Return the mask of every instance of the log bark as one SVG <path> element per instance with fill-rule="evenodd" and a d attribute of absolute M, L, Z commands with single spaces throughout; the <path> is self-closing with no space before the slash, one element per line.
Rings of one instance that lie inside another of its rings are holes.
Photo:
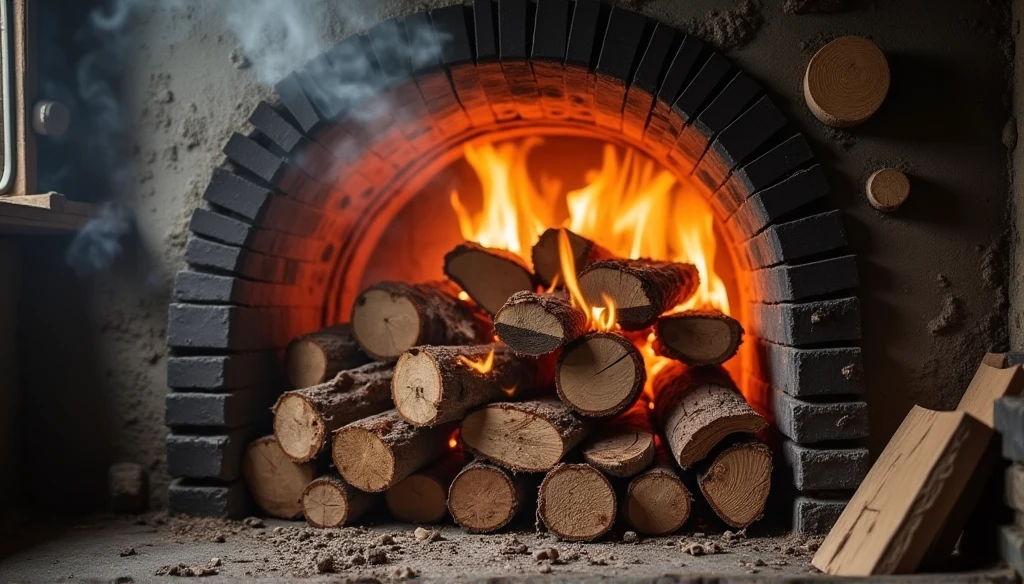
<path fill-rule="evenodd" d="M 444 256 L 444 274 L 461 287 L 476 304 L 493 316 L 514 293 L 521 291 L 532 291 L 536 288 L 533 274 L 528 265 L 516 254 L 508 251 L 488 248 L 473 242 L 466 242 L 458 245 Z"/>
<path fill-rule="evenodd" d="M 642 355 L 632 343 L 617 333 L 596 332 L 585 335 L 565 347 L 557 363 L 555 375 L 556 388 L 559 396 L 565 404 L 581 415 L 593 417 L 614 416 L 628 409 L 637 399 L 646 381 L 646 371 Z"/>
<path fill-rule="evenodd" d="M 423 346 L 410 349 L 398 361 L 392 383 L 392 396 L 396 410 L 406 421 L 415 426 L 433 426 L 462 419 L 469 410 L 484 404 L 528 395 L 541 386 L 550 385 L 551 373 L 543 371 L 544 367 L 534 359 L 518 356 L 508 347 L 497 343 L 488 345 L 448 346 Z"/>
<path fill-rule="evenodd" d="M 608 475 L 621 478 L 633 476 L 647 468 L 655 459 L 655 439 L 650 420 L 649 401 L 640 398 L 626 411 L 604 424 L 582 447 L 582 454 L 586 462 Z"/>
<path fill-rule="evenodd" d="M 616 496 L 611 484 L 603 474 L 587 464 L 559 464 L 547 473 L 540 486 L 538 500 L 538 517 L 547 529 L 561 539 L 568 541 L 591 541 L 600 537 L 610 530 L 616 518 Z"/>
<path fill-rule="evenodd" d="M 770 449 L 762 442 L 754 440 L 737 443 L 725 449 L 712 459 L 708 467 L 698 474 L 698 484 L 704 497 L 715 512 L 724 522 L 733 527 L 743 529 L 762 517 L 771 486 L 772 458 Z"/>
<path fill-rule="evenodd" d="M 302 495 L 302 507 L 306 520 L 311 526 L 321 528 L 333 528 L 350 524 L 372 508 L 378 497 L 354 488 L 336 475 L 327 475 L 318 478 L 309 483 Z"/>
<path fill-rule="evenodd" d="M 657 355 L 671 358 L 692 366 L 715 365 L 723 363 L 734 356 L 742 342 L 744 330 L 738 321 L 716 310 L 693 310 L 664 316 L 658 319 L 655 327 L 656 335 L 653 347 Z"/>
<path fill-rule="evenodd" d="M 455 448 L 435 463 L 410 475 L 397 483 L 385 492 L 385 500 L 390 513 L 396 520 L 419 524 L 437 523 L 443 521 L 447 515 L 447 501 L 449 488 L 457 474 L 461 471 L 466 459 L 461 448 Z"/>
<path fill-rule="evenodd" d="M 699 275 L 692 264 L 641 259 L 614 259 L 596 262 L 588 266 L 580 272 L 579 283 L 582 294 L 588 303 L 594 306 L 601 306 L 605 304 L 601 294 L 607 295 L 615 304 L 618 324 L 625 330 L 638 330 L 652 326 L 659 316 L 687 300 L 696 292 L 699 282 Z"/>
<path fill-rule="evenodd" d="M 538 294 L 531 292 L 516 292 L 497 313 L 494 320 L 495 333 L 501 341 L 519 353 L 534 356 L 538 356 L 552 352 L 586 333 L 588 329 L 587 317 L 583 312 L 573 307 L 566 296 L 560 293 Z"/>
<path fill-rule="evenodd" d="M 461 438 L 469 451 L 515 472 L 543 472 L 549 470 L 557 464 L 565 454 L 585 438 L 591 427 L 590 422 L 578 416 L 558 400 L 537 400 L 524 402 L 501 402 L 489 404 L 467 416 L 461 424 Z"/>
<path fill-rule="evenodd" d="M 678 473 L 669 453 L 663 447 L 658 449 L 655 465 L 633 478 L 627 487 L 622 506 L 622 513 L 625 520 L 639 533 L 652 536 L 668 535 L 680 529 L 690 516 L 693 497 Z"/>
<path fill-rule="evenodd" d="M 369 359 L 356 342 L 352 334 L 351 326 L 346 324 L 324 328 L 319 331 L 298 337 L 288 344 L 285 356 L 285 364 L 287 376 L 292 388 L 299 389 L 310 387 L 331 379 L 340 371 L 357 367 L 366 363 Z"/>
<path fill-rule="evenodd" d="M 497 466 L 483 462 L 475 461 L 466 466 L 453 481 L 449 490 L 448 507 L 454 521 L 470 533 L 493 533 L 503 528 L 524 508 L 528 490 L 526 475 L 515 475 Z"/>
<path fill-rule="evenodd" d="M 274 436 L 266 436 L 256 440 L 249 445 L 243 458 L 243 473 L 247 488 L 257 506 L 268 515 L 283 519 L 295 519 L 303 513 L 302 497 L 306 487 L 316 476 L 316 462 L 294 463 L 279 446 Z"/>
<path fill-rule="evenodd" d="M 396 282 L 383 282 L 367 288 L 356 300 L 353 306 L 351 321 L 355 338 L 365 353 L 377 360 L 394 361 L 407 350 L 417 345 L 462 345 L 489 342 L 493 335 L 493 327 L 489 316 L 480 308 L 458 299 L 458 288 L 452 282 L 443 281 L 415 284 Z"/>
<path fill-rule="evenodd" d="M 767 422 L 747 404 L 725 371 L 717 367 L 691 368 L 679 363 L 671 363 L 660 371 L 653 381 L 653 386 L 656 418 L 670 452 L 681 467 L 687 468 L 703 458 L 727 436 L 737 433 L 755 434 L 767 428 Z"/>
<path fill-rule="evenodd" d="M 448 450 L 447 442 L 454 426 L 439 426 L 431 428 L 417 428 L 402 420 L 396 411 L 391 410 L 348 424 L 335 433 L 332 446 L 332 457 L 335 465 L 344 480 L 356 488 L 370 492 L 381 492 L 391 487 L 414 472 L 434 462 Z"/>
<path fill-rule="evenodd" d="M 550 285 L 557 274 L 560 282 L 561 263 L 559 254 L 558 229 L 550 228 L 543 233 L 533 247 L 531 252 L 535 275 L 545 287 Z M 592 241 L 566 229 L 573 255 L 577 273 L 591 264 L 601 260 L 616 258 L 616 255 Z"/>
<path fill-rule="evenodd" d="M 367 364 L 357 368 L 340 372 L 330 381 L 309 388 L 287 392 L 281 395 L 274 407 L 274 434 L 283 451 L 294 461 L 303 462 L 311 460 L 326 448 L 328 436 L 339 428 L 349 423 L 391 408 L 391 383 L 394 369 L 391 364 L 377 362 Z"/>

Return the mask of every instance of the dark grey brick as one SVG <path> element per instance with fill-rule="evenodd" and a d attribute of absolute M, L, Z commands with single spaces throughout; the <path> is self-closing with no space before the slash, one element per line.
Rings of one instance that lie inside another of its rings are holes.
<path fill-rule="evenodd" d="M 268 351 L 214 356 L 172 356 L 167 360 L 167 385 L 174 389 L 198 391 L 222 391 L 245 388 L 267 383 L 276 379 L 280 365 L 276 353 Z"/>
<path fill-rule="evenodd" d="M 251 172 L 269 184 L 276 185 L 282 178 L 287 171 L 287 165 L 285 160 L 269 151 L 250 138 L 235 131 L 223 149 L 223 153 L 233 162 Z"/>
<path fill-rule="evenodd" d="M 684 122 L 688 122 L 697 116 L 704 106 L 709 103 L 716 94 L 717 89 L 733 69 L 730 60 L 718 53 L 713 51 L 696 74 L 672 105 L 672 109 Z"/>
<path fill-rule="evenodd" d="M 574 4 L 566 56 L 566 64 L 572 65 L 582 68 L 589 68 L 594 50 L 595 43 L 599 33 L 601 3 L 597 0 L 577 0 Z"/>
<path fill-rule="evenodd" d="M 269 419 L 273 398 L 267 384 L 235 390 L 225 393 L 189 392 L 171 392 L 165 396 L 165 424 L 174 429 L 201 428 L 213 428 L 230 430 L 243 427 Z"/>
<path fill-rule="evenodd" d="M 748 163 L 735 170 L 726 182 L 715 194 L 712 199 L 712 204 L 721 217 L 730 217 L 751 194 L 769 186 L 809 162 L 814 156 L 803 136 L 798 134 L 788 138 Z"/>
<path fill-rule="evenodd" d="M 736 230 L 745 238 L 751 237 L 769 225 L 781 220 L 788 214 L 825 196 L 829 191 L 829 185 L 821 166 L 815 165 L 807 169 L 799 171 L 780 182 L 751 196 L 743 203 L 730 220 Z"/>
<path fill-rule="evenodd" d="M 705 45 L 701 40 L 692 35 L 685 35 L 675 54 L 658 90 L 658 99 L 669 105 L 674 103 L 697 70 L 698 58 L 704 51 Z"/>
<path fill-rule="evenodd" d="M 274 283 L 288 282 L 297 269 L 296 262 L 281 259 L 238 247 L 222 244 L 193 235 L 189 237 L 185 252 L 185 259 L 190 266 L 225 271 L 253 280 Z"/>
<path fill-rule="evenodd" d="M 669 61 L 672 56 L 671 51 L 676 35 L 675 29 L 662 23 L 656 23 L 638 66 L 630 89 L 637 88 L 653 96 L 658 94 L 663 74 L 668 68 Z"/>
<path fill-rule="evenodd" d="M 469 35 L 465 10 L 461 4 L 431 10 L 430 16 L 441 47 L 441 54 L 443 63 L 448 66 L 473 63 L 473 52 Z"/>
<path fill-rule="evenodd" d="M 860 285 L 855 255 L 846 255 L 838 257 L 801 264 L 791 265 L 785 264 L 766 269 L 756 270 L 752 273 L 756 298 L 763 303 L 772 303 L 802 300 L 855 289 Z"/>
<path fill-rule="evenodd" d="M 254 229 L 252 225 L 234 218 L 206 209 L 199 208 L 193 211 L 189 226 L 190 232 L 227 244 L 244 247 L 248 245 Z"/>
<path fill-rule="evenodd" d="M 765 376 L 773 387 L 795 397 L 817 396 L 858 395 L 863 391 L 863 370 L 861 349 L 857 347 L 836 348 L 802 349 L 761 341 L 760 347 L 764 352 L 766 369 Z"/>
<path fill-rule="evenodd" d="M 474 0 L 472 7 L 473 13 L 476 56 L 478 62 L 497 59 L 498 55 L 497 30 L 497 21 L 494 15 L 492 0 Z"/>
<path fill-rule="evenodd" d="M 840 440 L 855 440 L 867 438 L 869 431 L 867 404 L 862 401 L 838 402 L 811 402 L 796 398 L 774 388 L 773 397 L 773 412 L 778 429 L 783 435 L 800 444 L 812 444 L 822 442 Z"/>
<path fill-rule="evenodd" d="M 1024 463 L 1024 397 L 1005 397 L 996 400 L 994 407 L 994 423 L 996 430 L 1002 434 L 1002 453 L 1004 458 Z"/>
<path fill-rule="evenodd" d="M 1024 365 L 1024 353 L 1020 352 L 1009 352 L 1005 354 L 1005 366 L 1010 367 L 1018 365 Z"/>
<path fill-rule="evenodd" d="M 235 174 L 225 168 L 215 168 L 210 181 L 204 193 L 203 198 L 212 204 L 242 216 L 254 222 L 260 222 L 267 206 L 274 194 L 272 190 Z"/>
<path fill-rule="evenodd" d="M 498 26 L 499 56 L 502 61 L 511 60 L 525 60 L 527 56 L 528 31 L 527 22 L 527 0 L 498 0 Z"/>
<path fill-rule="evenodd" d="M 325 126 L 325 122 L 319 116 L 302 87 L 296 74 L 292 73 L 285 77 L 275 85 L 275 89 L 280 97 L 282 102 L 305 134 L 311 134 L 320 130 Z"/>
<path fill-rule="evenodd" d="M 255 426 L 251 426 L 233 430 L 228 433 L 219 435 L 189 435 L 169 434 L 166 439 L 167 473 L 176 478 L 213 479 L 221 481 L 232 481 L 240 477 L 241 463 L 245 448 L 258 432 Z"/>
<path fill-rule="evenodd" d="M 239 299 L 241 286 L 240 279 L 234 277 L 189 271 L 179 271 L 175 278 L 173 297 L 176 301 L 200 303 L 242 303 Z"/>
<path fill-rule="evenodd" d="M 236 351 L 261 350 L 276 347 L 273 328 L 274 323 L 268 321 L 271 315 L 269 310 L 237 306 L 221 306 L 174 303 L 170 305 L 168 324 L 168 345 L 174 348 L 191 349 L 222 349 Z"/>
<path fill-rule="evenodd" d="M 405 37 L 403 23 L 395 19 L 387 19 L 373 26 L 367 33 L 371 47 L 382 74 L 392 83 L 404 81 L 409 78 L 410 68 L 407 54 L 408 50 L 408 43 Z"/>
<path fill-rule="evenodd" d="M 703 155 L 710 141 L 723 130 L 752 103 L 761 92 L 760 87 L 748 76 L 740 71 L 696 118 L 692 123 L 686 126 L 680 135 L 675 148 L 689 160 L 698 161 Z"/>
<path fill-rule="evenodd" d="M 168 512 L 173 515 L 182 514 L 197 517 L 215 517 L 236 519 L 248 516 L 249 506 L 245 488 L 241 480 L 226 484 L 204 484 L 203 482 L 185 479 L 175 479 L 168 488 Z"/>
<path fill-rule="evenodd" d="M 533 40 L 531 50 L 532 60 L 563 62 L 566 54 L 568 35 L 569 2 L 565 0 L 538 0 L 536 8 L 533 31 Z"/>
<path fill-rule="evenodd" d="M 279 148 L 287 154 L 294 154 L 309 143 L 308 139 L 294 127 L 268 103 L 261 101 L 250 115 L 249 121 L 258 131 L 269 139 Z"/>
<path fill-rule="evenodd" d="M 859 300 L 855 297 L 815 301 L 792 304 L 788 303 L 776 304 L 755 304 L 753 312 L 760 338 L 780 344 L 797 347 L 817 344 L 859 340 L 861 335 L 861 320 Z"/>
<path fill-rule="evenodd" d="M 406 35 L 412 45 L 412 39 L 417 39 L 416 46 L 421 50 L 410 51 L 410 66 L 413 73 L 420 73 L 437 68 L 440 64 L 440 46 L 427 13 L 423 12 L 409 15 L 403 19 Z"/>
<path fill-rule="evenodd" d="M 839 518 L 850 499 L 819 499 L 810 497 L 800 496 L 794 501 L 793 516 L 793 532 L 811 535 L 823 535 L 828 533 Z"/>
<path fill-rule="evenodd" d="M 771 226 L 746 242 L 742 244 L 749 264 L 754 268 L 762 268 L 795 261 L 840 249 L 848 244 L 843 224 L 841 211 L 835 210 Z"/>
<path fill-rule="evenodd" d="M 794 486 L 800 491 L 819 491 L 856 490 L 866 475 L 870 467 L 869 453 L 866 447 L 834 448 L 813 447 L 801 445 L 786 439 L 783 444 L 783 457 L 792 472 Z"/>
<path fill-rule="evenodd" d="M 724 183 L 732 170 L 750 158 L 754 153 L 770 144 L 776 135 L 782 133 L 788 124 L 786 118 L 770 100 L 766 95 L 760 99 L 742 114 L 715 138 L 704 157 L 695 169 L 694 174 L 710 188 L 715 189 Z"/>
<path fill-rule="evenodd" d="M 1000 554 L 1004 561 L 1016 572 L 1018 576 L 1024 576 L 1024 531 L 1015 525 L 1000 527 L 999 531 L 1000 549 Z"/>
<path fill-rule="evenodd" d="M 638 61 L 640 45 L 647 19 L 639 13 L 613 6 L 604 36 L 595 72 L 599 75 L 610 77 L 620 80 L 624 84 L 630 81 L 634 62 Z"/>

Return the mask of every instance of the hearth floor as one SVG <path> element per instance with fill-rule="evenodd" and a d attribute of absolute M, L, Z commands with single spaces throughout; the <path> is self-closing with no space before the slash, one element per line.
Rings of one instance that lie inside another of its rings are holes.
<path fill-rule="evenodd" d="M 0 546 L 0 581 L 83 581 L 128 582 L 175 581 L 174 576 L 157 577 L 169 567 L 182 564 L 213 569 L 203 581 L 212 582 L 242 579 L 324 581 L 394 581 L 414 574 L 423 580 L 440 582 L 497 581 L 537 581 L 570 582 L 591 581 L 732 582 L 828 581 L 809 564 L 815 541 L 795 536 L 733 538 L 680 536 L 644 539 L 639 543 L 621 543 L 621 533 L 610 536 L 608 541 L 585 544 L 558 542 L 552 536 L 525 530 L 497 535 L 471 535 L 449 525 L 437 528 L 437 536 L 418 541 L 410 525 L 385 523 L 365 528 L 317 530 L 298 522 L 267 520 L 262 527 L 218 520 L 195 520 L 149 515 L 138 518 L 104 518 L 68 525 L 33 526 L 4 531 Z M 1013 582 L 1012 573 L 1004 568 L 970 573 L 914 576 L 879 580 L 897 582 Z M 558 549 L 559 561 L 534 560 L 534 552 L 547 547 Z M 713 541 L 720 551 L 694 557 L 683 546 L 695 542 L 714 551 Z M 318 573 L 318 560 L 328 556 L 336 558 L 332 573 Z"/>

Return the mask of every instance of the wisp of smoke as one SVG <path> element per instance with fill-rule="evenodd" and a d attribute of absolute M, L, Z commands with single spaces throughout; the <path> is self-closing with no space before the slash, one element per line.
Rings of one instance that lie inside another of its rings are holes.
<path fill-rule="evenodd" d="M 100 206 L 97 215 L 85 224 L 76 235 L 66 252 L 65 257 L 67 263 L 73 267 L 79 276 L 85 276 L 109 268 L 123 251 L 122 239 L 133 230 L 134 218 L 132 211 L 125 205 L 109 202 Z"/>

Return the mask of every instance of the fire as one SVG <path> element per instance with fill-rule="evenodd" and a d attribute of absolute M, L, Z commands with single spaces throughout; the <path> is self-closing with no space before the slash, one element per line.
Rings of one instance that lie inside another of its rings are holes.
<path fill-rule="evenodd" d="M 567 233 L 564 229 L 560 229 L 558 236 L 559 257 L 561 269 L 561 276 L 569 293 L 572 304 L 585 314 L 591 327 L 600 331 L 611 331 L 616 325 L 616 310 L 614 302 L 606 294 L 602 293 L 602 299 L 605 305 L 600 307 L 588 305 L 579 287 L 574 260 L 570 242 Z"/>
<path fill-rule="evenodd" d="M 455 428 L 450 435 L 448 443 L 449 449 L 456 449 L 459 444 L 460 433 L 459 428 Z"/>
<path fill-rule="evenodd" d="M 481 361 L 476 361 L 464 356 L 458 356 L 458 362 L 482 374 L 487 374 L 493 369 L 495 354 L 493 347 L 486 357 Z"/>

